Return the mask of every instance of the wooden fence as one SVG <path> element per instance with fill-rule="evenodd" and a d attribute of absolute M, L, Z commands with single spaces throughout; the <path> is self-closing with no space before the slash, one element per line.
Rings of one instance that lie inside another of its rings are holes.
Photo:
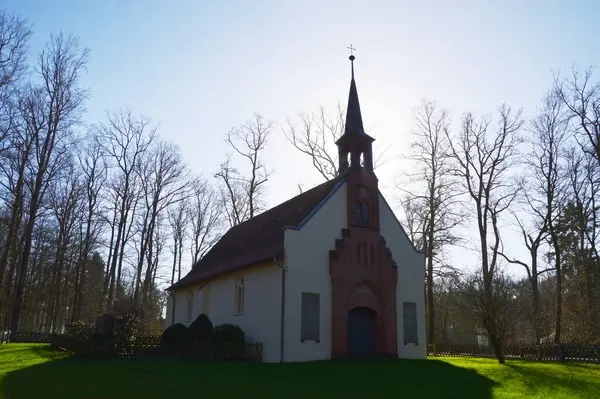
<path fill-rule="evenodd" d="M 21 332 L 17 332 L 14 336 L 10 337 L 10 342 L 23 343 L 51 343 L 54 334 L 50 333 L 43 333 Z"/>
<path fill-rule="evenodd" d="M 600 345 L 588 346 L 569 344 L 563 344 L 559 345 L 511 345 L 503 347 L 503 352 L 506 359 L 545 361 L 551 361 L 593 363 L 600 364 Z M 472 357 L 493 358 L 495 356 L 492 348 L 488 346 L 466 345 L 438 344 L 428 345 L 427 351 L 429 356 L 433 356 Z"/>

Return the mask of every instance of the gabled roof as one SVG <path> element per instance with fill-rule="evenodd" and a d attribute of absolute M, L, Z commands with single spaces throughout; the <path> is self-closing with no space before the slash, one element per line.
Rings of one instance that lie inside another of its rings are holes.
<path fill-rule="evenodd" d="M 345 181 L 345 175 L 341 175 L 295 197 L 238 225 L 231 228 L 204 257 L 193 266 L 191 271 L 183 278 L 166 290 L 180 289 L 196 283 L 273 259 L 283 253 L 284 247 L 284 228 L 300 228 Z"/>

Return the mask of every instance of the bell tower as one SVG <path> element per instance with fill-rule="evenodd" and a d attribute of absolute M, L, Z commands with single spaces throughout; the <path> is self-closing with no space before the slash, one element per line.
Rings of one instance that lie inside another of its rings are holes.
<path fill-rule="evenodd" d="M 337 141 L 339 160 L 339 174 L 347 174 L 348 225 L 379 230 L 378 181 L 373 169 L 373 159 L 372 144 L 375 139 L 365 133 L 362 118 L 357 90 L 354 73 L 354 65 L 355 55 L 349 57 L 351 64 L 351 80 L 344 134 Z"/>
<path fill-rule="evenodd" d="M 355 56 L 351 54 L 351 80 L 344 134 L 336 142 L 339 153 L 339 174 L 344 176 L 346 183 L 347 215 L 347 226 L 341 230 L 341 238 L 335 240 L 335 248 L 329 251 L 329 265 L 332 301 L 331 308 L 332 357 L 339 357 L 366 354 L 397 356 L 396 293 L 398 270 L 386 241 L 380 232 L 378 180 L 373 169 L 372 143 L 374 139 L 365 133 L 361 113 L 354 75 L 354 64 Z"/>

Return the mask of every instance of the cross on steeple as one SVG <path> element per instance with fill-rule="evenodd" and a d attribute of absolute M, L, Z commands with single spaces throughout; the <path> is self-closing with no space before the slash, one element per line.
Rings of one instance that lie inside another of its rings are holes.
<path fill-rule="evenodd" d="M 353 51 L 357 50 L 353 47 L 352 48 L 352 44 L 348 47 L 346 48 L 349 49 L 351 51 L 351 55 L 353 55 Z"/>

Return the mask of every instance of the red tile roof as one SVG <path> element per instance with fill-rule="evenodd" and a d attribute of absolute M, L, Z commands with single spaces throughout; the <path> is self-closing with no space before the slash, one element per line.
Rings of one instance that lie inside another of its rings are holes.
<path fill-rule="evenodd" d="M 284 228 L 289 227 L 301 227 L 312 215 L 341 185 L 345 180 L 346 176 L 342 175 L 301 194 L 230 229 L 204 257 L 194 265 L 191 271 L 182 279 L 166 290 L 180 289 L 199 282 L 270 260 L 282 254 L 284 249 Z"/>

